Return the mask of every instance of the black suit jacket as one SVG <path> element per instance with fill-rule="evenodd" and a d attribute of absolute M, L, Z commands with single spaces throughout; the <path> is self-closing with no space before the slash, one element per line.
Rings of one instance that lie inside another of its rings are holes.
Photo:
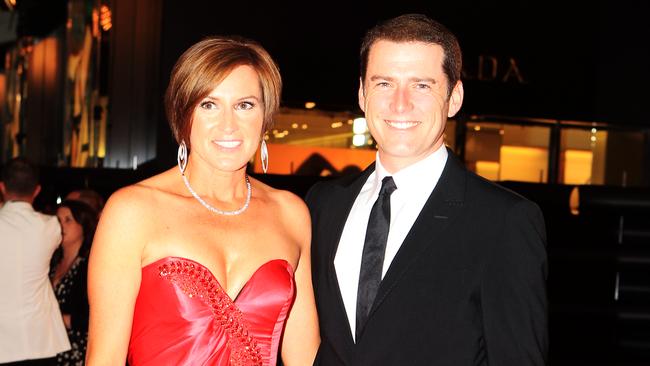
<path fill-rule="evenodd" d="M 382 281 L 363 334 L 354 343 L 343 303 L 333 262 L 346 219 L 361 188 L 374 169 L 374 164 L 359 175 L 316 184 L 306 195 L 312 218 L 312 257 L 313 279 L 319 317 L 322 341 L 315 363 L 319 365 L 462 365 L 519 366 L 545 364 L 547 349 L 547 305 L 545 285 L 547 269 L 544 222 L 539 208 L 533 203 L 466 170 L 451 151 L 440 180 L 426 203 L 399 250 Z"/>

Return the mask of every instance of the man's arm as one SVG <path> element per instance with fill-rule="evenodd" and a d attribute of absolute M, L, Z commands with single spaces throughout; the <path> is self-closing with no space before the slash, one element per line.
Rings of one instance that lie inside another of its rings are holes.
<path fill-rule="evenodd" d="M 546 365 L 548 345 L 546 281 L 547 274 L 546 237 L 544 222 L 541 212 L 535 204 L 529 201 L 522 200 L 511 207 L 506 215 L 503 230 L 498 243 L 494 243 L 484 269 L 481 293 L 484 333 L 489 364 L 502 366 L 509 365 L 515 366 Z"/>

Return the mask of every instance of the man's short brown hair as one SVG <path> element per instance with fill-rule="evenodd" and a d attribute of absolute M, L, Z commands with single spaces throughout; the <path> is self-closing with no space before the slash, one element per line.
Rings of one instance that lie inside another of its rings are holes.
<path fill-rule="evenodd" d="M 6 191 L 15 195 L 22 196 L 31 196 L 35 191 L 39 183 L 39 178 L 38 169 L 30 162 L 26 158 L 18 157 L 10 160 L 2 167 L 1 179 L 5 186 Z"/>
<path fill-rule="evenodd" d="M 370 49 L 375 42 L 382 40 L 394 42 L 419 42 L 440 45 L 443 49 L 444 55 L 442 67 L 448 81 L 448 96 L 450 95 L 454 87 L 461 76 L 462 64 L 462 56 L 460 46 L 455 35 L 443 25 L 421 14 L 407 14 L 390 19 L 379 24 L 369 30 L 363 39 L 360 51 L 360 73 L 362 82 L 365 80 Z"/>

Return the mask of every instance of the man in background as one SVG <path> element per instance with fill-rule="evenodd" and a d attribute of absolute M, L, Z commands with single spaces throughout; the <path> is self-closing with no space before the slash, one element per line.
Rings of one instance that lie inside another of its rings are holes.
<path fill-rule="evenodd" d="M 32 206 L 34 200 L 40 191 L 37 171 L 29 162 L 21 158 L 14 158 L 6 163 L 1 174 L 0 190 L 5 200 L 5 204 L 0 210 L 0 303 L 0 365 L 55 365 L 55 355 L 60 352 L 70 350 L 70 346 L 58 304 L 48 277 L 50 261 L 53 253 L 61 241 L 61 229 L 56 217 L 42 214 L 34 210 Z"/>

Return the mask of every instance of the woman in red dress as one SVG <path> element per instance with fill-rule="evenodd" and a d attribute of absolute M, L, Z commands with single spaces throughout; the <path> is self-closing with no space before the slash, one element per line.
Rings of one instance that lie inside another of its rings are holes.
<path fill-rule="evenodd" d="M 173 69 L 165 100 L 165 107 L 172 131 L 179 145 L 177 167 L 118 191 L 109 199 L 101 217 L 89 262 L 90 329 L 87 361 L 90 366 L 123 364 L 126 357 L 131 365 L 275 365 L 279 349 L 285 365 L 311 365 L 320 341 L 310 273 L 310 223 L 308 211 L 300 198 L 288 192 L 276 190 L 246 175 L 246 166 L 260 145 L 266 151 L 263 138 L 279 105 L 281 81 L 277 67 L 266 51 L 256 43 L 245 39 L 213 37 L 195 44 L 182 55 Z"/>

